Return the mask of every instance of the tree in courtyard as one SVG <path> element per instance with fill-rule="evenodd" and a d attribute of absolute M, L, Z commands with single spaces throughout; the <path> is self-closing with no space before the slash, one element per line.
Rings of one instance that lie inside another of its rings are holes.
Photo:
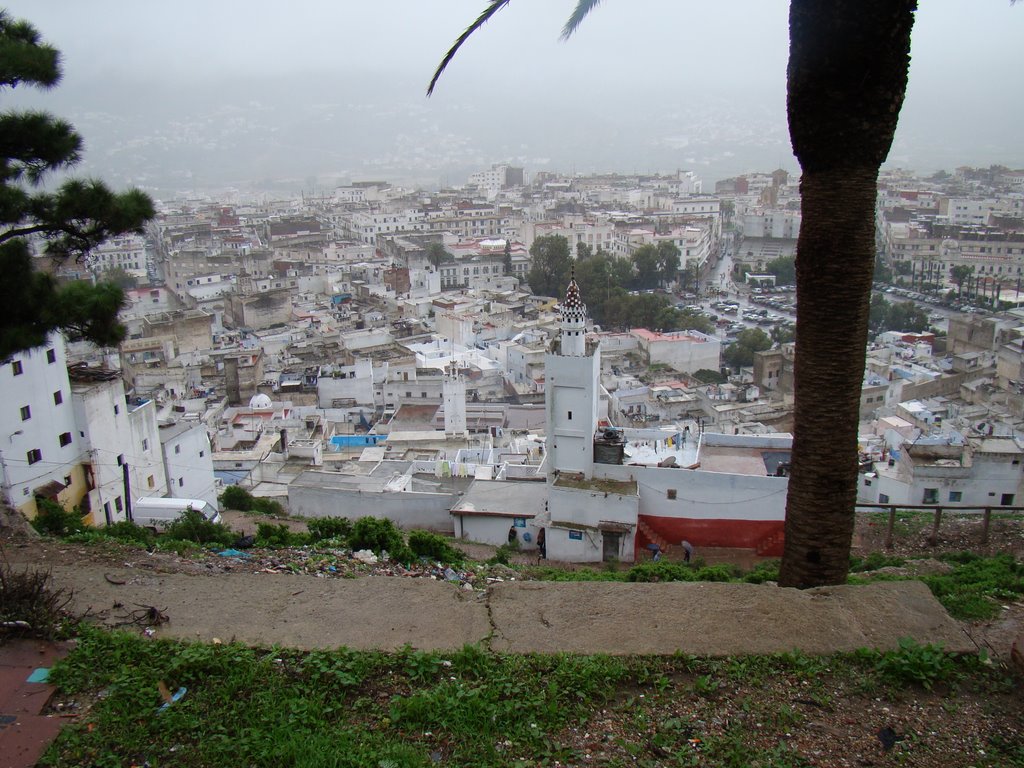
<path fill-rule="evenodd" d="M 428 243 L 426 250 L 426 256 L 429 263 L 437 270 L 443 263 L 453 261 L 454 257 L 445 248 L 442 242 L 438 241 L 432 241 Z"/>
<path fill-rule="evenodd" d="M 675 282 L 679 274 L 680 262 L 680 250 L 675 244 L 669 241 L 662 241 L 658 243 L 657 249 L 659 272 L 659 277 L 662 283 L 667 286 Z"/>
<path fill-rule="evenodd" d="M 857 431 L 874 257 L 874 208 L 879 168 L 889 151 L 906 91 L 911 33 L 917 0 L 789 0 L 790 54 L 787 70 L 787 110 L 792 147 L 801 167 L 802 220 L 796 256 L 796 280 L 799 309 L 796 331 L 794 437 L 787 501 L 784 554 L 779 583 L 786 586 L 806 587 L 845 582 L 848 571 L 857 487 Z M 428 88 L 428 95 L 462 44 L 510 0 L 492 0 L 444 56 Z M 600 0 L 579 0 L 562 33 L 568 38 Z"/>
<path fill-rule="evenodd" d="M 568 240 L 562 235 L 547 235 L 536 238 L 530 249 L 531 265 L 527 278 L 531 291 L 536 295 L 561 297 L 569 279 L 572 261 Z"/>
<path fill-rule="evenodd" d="M 636 269 L 636 280 L 635 287 L 642 290 L 653 289 L 659 285 L 662 272 L 657 248 L 651 244 L 645 244 L 636 249 L 632 255 L 632 259 Z"/>
<path fill-rule="evenodd" d="M 124 328 L 116 318 L 125 301 L 122 289 L 111 283 L 90 284 L 83 282 L 60 284 L 50 272 L 35 269 L 31 241 L 39 242 L 52 268 L 71 258 L 84 260 L 91 249 L 110 237 L 130 232 L 143 233 L 146 222 L 155 214 L 151 199 L 137 189 L 117 194 L 98 180 L 68 180 L 50 190 L 45 183 L 51 174 L 72 168 L 80 159 L 82 140 L 69 123 L 39 111 L 6 111 L 0 114 L 0 275 L 0 303 L 6 308 L 0 326 L 0 358 L 45 344 L 49 333 L 60 329 L 72 339 L 86 339 L 102 346 L 116 343 L 124 337 Z M 58 50 L 44 43 L 33 26 L 0 10 L 0 90 L 24 84 L 46 90 L 58 84 L 62 74 Z"/>
<path fill-rule="evenodd" d="M 740 331 L 735 342 L 729 345 L 722 353 L 722 360 L 734 368 L 753 366 L 755 352 L 767 350 L 772 347 L 772 341 L 764 331 L 758 328 L 753 328 Z"/>
<path fill-rule="evenodd" d="M 768 262 L 766 266 L 766 272 L 775 276 L 777 285 L 793 285 L 795 282 L 795 258 L 792 256 L 781 256 Z"/>
<path fill-rule="evenodd" d="M 511 250 L 511 239 L 506 236 L 503 254 L 503 271 L 504 275 L 511 275 L 513 270 L 513 266 Z"/>
<path fill-rule="evenodd" d="M 963 288 L 964 282 L 968 280 L 974 271 L 974 267 L 966 265 L 954 265 L 951 269 L 951 276 L 952 280 L 957 287 L 957 298 L 962 298 Z"/>
<path fill-rule="evenodd" d="M 104 271 L 102 276 L 104 282 L 112 283 L 125 290 L 130 290 L 136 288 L 138 284 L 138 279 L 132 274 L 121 267 L 114 267 Z"/>

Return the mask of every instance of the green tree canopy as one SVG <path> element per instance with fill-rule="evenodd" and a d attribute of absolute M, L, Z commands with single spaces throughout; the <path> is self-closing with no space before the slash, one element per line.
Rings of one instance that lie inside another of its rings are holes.
<path fill-rule="evenodd" d="M 443 263 L 452 261 L 455 258 L 445 248 L 442 242 L 438 241 L 431 241 L 427 246 L 426 250 L 427 260 L 435 269 L 440 267 Z"/>
<path fill-rule="evenodd" d="M 727 347 L 722 354 L 723 360 L 734 368 L 753 366 L 755 352 L 763 351 L 771 348 L 772 342 L 769 336 L 762 330 L 758 328 L 751 328 L 740 332 L 735 342 Z"/>
<path fill-rule="evenodd" d="M 530 249 L 531 265 L 527 278 L 531 291 L 536 295 L 561 297 L 569 280 L 572 261 L 568 240 L 562 235 L 547 235 L 536 238 Z"/>
<path fill-rule="evenodd" d="M 122 340 L 125 331 L 116 318 L 125 300 L 121 288 L 105 282 L 95 286 L 79 282 L 60 285 L 51 274 L 35 269 L 29 239 L 33 237 L 58 264 L 68 258 L 83 259 L 89 251 L 110 237 L 129 232 L 141 233 L 155 212 L 150 197 L 135 189 L 116 194 L 98 180 L 68 180 L 51 190 L 44 185 L 51 173 L 67 171 L 80 161 L 82 140 L 69 123 L 39 111 L 6 111 L 0 114 L 0 272 L 5 276 L 0 285 L 0 300 L 6 308 L 0 329 L 0 358 L 45 344 L 48 334 L 56 330 L 105 346 Z M 24 84 L 47 90 L 57 84 L 62 76 L 58 50 L 42 42 L 39 33 L 27 21 L 15 20 L 0 10 L 0 90 Z"/>
<path fill-rule="evenodd" d="M 878 333 L 886 331 L 899 331 L 911 333 L 917 333 L 925 331 L 928 327 L 928 319 L 927 312 L 912 301 L 891 303 L 880 294 L 873 294 L 869 311 L 869 326 L 873 332 Z"/>
<path fill-rule="evenodd" d="M 766 266 L 766 271 L 775 276 L 777 285 L 794 285 L 796 280 L 795 263 L 795 257 L 791 256 L 781 256 L 768 262 Z"/>

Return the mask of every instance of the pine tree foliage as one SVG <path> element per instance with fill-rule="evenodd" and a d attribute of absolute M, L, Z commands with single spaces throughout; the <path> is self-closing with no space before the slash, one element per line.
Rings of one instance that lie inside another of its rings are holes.
<path fill-rule="evenodd" d="M 46 184 L 54 174 L 66 173 L 81 160 L 82 139 L 68 122 L 39 111 L 7 111 L 0 113 L 0 275 L 0 301 L 5 310 L 0 326 L 0 358 L 45 344 L 48 333 L 60 329 L 73 339 L 85 339 L 104 346 L 121 340 L 125 332 L 116 317 L 125 300 L 122 290 L 113 284 L 59 283 L 51 274 L 35 269 L 30 240 L 38 241 L 53 263 L 84 258 L 90 250 L 110 237 L 131 232 L 141 233 L 155 212 L 150 198 L 139 190 L 114 192 L 98 179 L 69 179 L 51 189 Z M 0 10 L 0 93 L 23 85 L 46 90 L 58 84 L 61 76 L 60 52 L 44 42 L 30 22 L 15 20 Z"/>

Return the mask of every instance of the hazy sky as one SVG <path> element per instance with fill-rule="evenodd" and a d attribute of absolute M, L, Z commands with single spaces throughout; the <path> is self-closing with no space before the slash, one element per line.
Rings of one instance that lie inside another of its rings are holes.
<path fill-rule="evenodd" d="M 87 170 L 121 181 L 167 189 L 258 182 L 287 177 L 306 183 L 382 177 L 430 185 L 464 182 L 467 171 L 507 159 L 535 170 L 699 171 L 708 182 L 747 170 L 796 169 L 785 130 L 786 2 L 782 0 L 606 0 L 570 42 L 558 42 L 559 33 L 573 0 L 515 0 L 476 35 L 454 61 L 431 100 L 422 95 L 433 69 L 454 38 L 484 6 L 483 0 L 314 0 L 268 1 L 184 0 L 159 4 L 134 0 L 13 0 L 4 4 L 13 16 L 29 19 L 64 54 L 65 78 L 60 88 L 45 94 L 4 93 L 4 104 L 42 106 L 71 120 L 87 139 Z M 1024 3 L 1011 8 L 1008 0 L 922 0 L 914 31 L 910 85 L 890 163 L 925 171 L 962 164 L 1024 166 L 1019 77 L 1024 70 Z"/>

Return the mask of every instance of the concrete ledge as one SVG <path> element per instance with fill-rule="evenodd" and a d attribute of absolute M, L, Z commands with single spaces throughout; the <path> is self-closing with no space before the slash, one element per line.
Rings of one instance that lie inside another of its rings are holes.
<path fill-rule="evenodd" d="M 633 654 L 670 654 L 678 651 L 698 655 L 762 654 L 798 650 L 812 654 L 827 654 L 865 647 L 887 649 L 896 648 L 900 637 L 911 637 L 920 643 L 941 643 L 946 650 L 961 652 L 974 651 L 974 646 L 922 582 L 884 582 L 879 584 L 800 590 L 748 584 L 694 583 L 523 582 L 498 584 L 493 590 L 490 603 L 495 632 L 491 647 L 498 651 Z"/>

